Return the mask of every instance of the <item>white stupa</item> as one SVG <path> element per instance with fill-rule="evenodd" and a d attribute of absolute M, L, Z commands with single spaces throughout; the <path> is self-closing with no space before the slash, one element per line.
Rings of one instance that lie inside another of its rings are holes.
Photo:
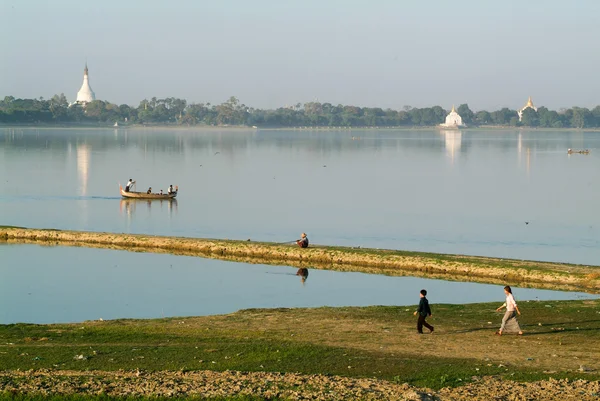
<path fill-rule="evenodd" d="M 441 124 L 440 125 L 440 126 L 445 127 L 452 127 L 456 128 L 465 126 L 464 125 L 461 117 L 456 111 L 454 105 L 453 106 L 451 112 L 448 114 L 445 120 L 445 123 Z"/>
<path fill-rule="evenodd" d="M 522 119 L 523 112 L 528 108 L 530 108 L 537 112 L 537 107 L 535 107 L 530 96 L 528 99 L 528 101 L 524 107 L 518 111 L 519 121 L 523 120 Z"/>
<path fill-rule="evenodd" d="M 88 71 L 87 63 L 86 63 L 84 71 L 83 83 L 80 89 L 77 94 L 76 103 L 85 104 L 91 102 L 95 100 L 95 94 L 89 84 Z"/>

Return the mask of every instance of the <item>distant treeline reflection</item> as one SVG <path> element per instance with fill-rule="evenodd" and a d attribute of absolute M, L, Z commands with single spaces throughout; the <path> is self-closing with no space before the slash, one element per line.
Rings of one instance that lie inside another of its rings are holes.
<path fill-rule="evenodd" d="M 97 99 L 84 107 L 77 105 L 70 107 L 64 93 L 48 99 L 19 99 L 7 95 L 0 103 L 0 123 L 40 123 L 139 124 L 148 124 L 229 126 L 292 127 L 374 127 L 433 126 L 444 122 L 448 111 L 439 106 L 416 108 L 406 106 L 399 110 L 315 102 L 301 103 L 275 109 L 258 109 L 247 106 L 234 97 L 218 105 L 207 103 L 189 103 L 184 99 L 173 98 L 142 100 L 136 108 L 125 104 L 118 105 Z M 536 111 L 530 108 L 524 110 L 521 122 L 516 110 L 505 108 L 491 112 L 483 110 L 474 113 L 466 103 L 456 108 L 466 125 L 487 125 L 568 128 L 589 128 L 600 127 L 600 105 L 592 109 L 577 107 L 556 111 L 541 107 Z"/>
<path fill-rule="evenodd" d="M 509 130 L 501 135 L 490 135 L 484 134 L 462 135 L 464 131 L 422 130 L 415 135 L 409 131 L 405 133 L 391 130 L 379 130 L 375 132 L 362 132 L 359 140 L 351 140 L 355 132 L 333 131 L 325 135 L 316 130 L 283 136 L 280 130 L 248 130 L 243 136 L 229 131 L 199 132 L 191 133 L 186 130 L 153 130 L 150 136 L 146 130 L 125 129 L 69 130 L 56 130 L 49 128 L 0 128 L 0 148 L 19 148 L 25 150 L 63 150 L 75 149 L 84 145 L 89 149 L 96 151 L 109 150 L 148 152 L 164 155 L 182 157 L 203 157 L 207 155 L 214 157 L 216 151 L 220 152 L 219 157 L 225 156 L 229 157 L 247 150 L 274 148 L 281 150 L 296 150 L 301 149 L 316 156 L 331 153 L 362 153 L 366 147 L 376 151 L 385 149 L 431 151 L 443 151 L 450 146 L 460 145 L 460 152 L 465 154 L 486 149 L 502 149 L 509 151 L 515 149 L 515 140 L 521 143 L 524 151 L 530 148 L 537 151 L 557 151 L 564 152 L 568 146 L 583 147 L 585 143 L 596 138 L 596 133 L 582 131 L 569 133 L 569 145 L 565 145 L 564 132 L 558 131 L 543 132 L 544 137 L 552 140 L 537 142 L 538 132 L 520 132 L 516 130 Z M 446 140 L 448 134 L 452 135 L 451 143 Z"/>

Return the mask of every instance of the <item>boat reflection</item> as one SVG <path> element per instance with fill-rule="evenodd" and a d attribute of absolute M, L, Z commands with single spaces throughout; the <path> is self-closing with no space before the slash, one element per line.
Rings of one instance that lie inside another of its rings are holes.
<path fill-rule="evenodd" d="M 151 212 L 152 208 L 156 209 L 157 207 L 161 210 L 166 207 L 169 213 L 169 214 L 176 213 L 178 208 L 178 203 L 176 198 L 168 199 L 146 199 L 124 198 L 120 200 L 120 213 L 131 218 L 136 211 L 138 207 L 142 207 L 149 212 Z"/>

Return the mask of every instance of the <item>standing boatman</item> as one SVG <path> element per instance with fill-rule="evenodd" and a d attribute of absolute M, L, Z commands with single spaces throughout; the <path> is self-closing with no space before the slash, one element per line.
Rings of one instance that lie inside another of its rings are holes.
<path fill-rule="evenodd" d="M 133 185 L 135 182 L 131 179 L 130 178 L 125 188 L 125 192 L 130 192 L 130 189 L 131 191 Z"/>

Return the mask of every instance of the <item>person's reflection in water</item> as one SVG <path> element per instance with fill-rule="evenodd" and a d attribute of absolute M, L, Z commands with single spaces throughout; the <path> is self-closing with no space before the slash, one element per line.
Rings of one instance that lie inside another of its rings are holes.
<path fill-rule="evenodd" d="M 296 275 L 301 277 L 301 281 L 303 285 L 304 284 L 308 276 L 309 272 L 307 268 L 302 267 L 300 268 L 299 268 L 296 274 Z"/>
<path fill-rule="evenodd" d="M 120 212 L 125 215 L 129 218 L 131 218 L 134 211 L 135 205 L 135 204 L 126 199 L 121 199 L 120 204 Z"/>
<path fill-rule="evenodd" d="M 169 200 L 159 200 L 137 199 L 121 199 L 119 208 L 122 215 L 126 215 L 128 218 L 132 218 L 136 211 L 136 207 L 139 203 L 140 208 L 145 204 L 147 208 L 148 213 L 152 213 L 152 208 L 156 209 L 158 207 L 162 212 L 166 206 L 169 216 L 172 216 L 173 211 L 177 212 L 177 202 L 175 199 Z M 160 206 L 157 206 L 156 203 L 160 203 Z"/>
<path fill-rule="evenodd" d="M 173 211 L 177 212 L 177 200 L 173 198 L 173 199 L 168 200 L 167 206 L 168 204 L 168 209 L 171 215 L 172 215 Z"/>

